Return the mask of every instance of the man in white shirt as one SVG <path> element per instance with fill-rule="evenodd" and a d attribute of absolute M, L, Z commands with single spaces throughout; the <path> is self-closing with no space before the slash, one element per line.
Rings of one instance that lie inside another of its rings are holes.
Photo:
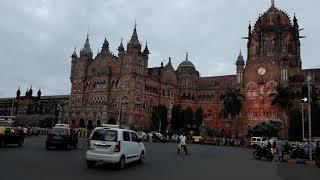
<path fill-rule="evenodd" d="M 180 135 L 179 140 L 179 144 L 180 148 L 178 148 L 178 154 L 179 154 L 181 149 L 183 148 L 185 152 L 185 155 L 188 155 L 186 144 L 186 136 L 184 135 Z"/>

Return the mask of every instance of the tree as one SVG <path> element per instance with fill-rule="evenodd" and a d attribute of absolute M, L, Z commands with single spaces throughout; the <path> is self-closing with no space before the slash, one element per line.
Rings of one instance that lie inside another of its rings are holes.
<path fill-rule="evenodd" d="M 185 127 L 189 129 L 190 129 L 194 128 L 194 125 L 193 127 L 194 123 L 193 121 L 194 117 L 194 113 L 191 107 L 187 107 L 184 112 Z"/>
<path fill-rule="evenodd" d="M 224 105 L 224 110 L 233 120 L 233 126 L 235 130 L 235 137 L 238 138 L 239 128 L 239 119 L 238 117 L 240 112 L 242 108 L 242 102 L 244 98 L 243 94 L 241 93 L 240 89 L 233 90 L 229 89 L 228 89 L 224 95 L 223 93 L 220 97 L 220 100 L 222 100 Z"/>
<path fill-rule="evenodd" d="M 277 137 L 279 132 L 281 129 L 281 123 L 277 121 L 273 121 L 271 120 L 269 121 L 265 121 L 257 124 L 253 127 L 249 128 L 248 133 L 249 134 L 252 136 L 267 137 L 271 138 L 272 137 Z"/>
<path fill-rule="evenodd" d="M 181 106 L 179 105 L 173 105 L 172 109 L 172 113 L 171 126 L 173 130 L 177 131 L 181 129 L 182 127 L 183 129 L 183 120 L 181 115 L 182 111 Z"/>
<path fill-rule="evenodd" d="M 283 111 L 284 122 L 285 136 L 286 138 L 287 136 L 287 119 L 288 109 L 290 101 L 289 94 L 289 88 L 284 86 L 279 85 L 276 89 L 276 93 L 272 93 L 270 96 L 272 97 L 272 105 L 274 105 L 276 104 L 280 106 Z"/>
<path fill-rule="evenodd" d="M 289 137 L 291 137 L 291 139 L 300 139 L 302 136 L 302 128 L 301 113 L 299 109 L 294 109 L 289 112 L 289 121 L 290 119 L 289 128 Z"/>
<path fill-rule="evenodd" d="M 197 131 L 203 122 L 203 111 L 201 107 L 199 107 L 196 111 L 194 115 L 194 123 L 193 123 L 196 127 Z"/>
<path fill-rule="evenodd" d="M 152 130 L 159 130 L 160 123 L 158 122 L 161 121 L 161 132 L 166 131 L 167 123 L 167 110 L 166 106 L 162 105 L 159 104 L 158 106 L 154 106 L 152 110 L 152 116 L 151 121 L 152 119 L 152 124 L 151 126 Z"/>

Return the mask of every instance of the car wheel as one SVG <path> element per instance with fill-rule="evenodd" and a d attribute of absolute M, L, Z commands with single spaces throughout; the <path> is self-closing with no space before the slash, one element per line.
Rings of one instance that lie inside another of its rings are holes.
<path fill-rule="evenodd" d="M 316 164 L 320 169 L 320 158 L 319 156 L 316 160 Z"/>
<path fill-rule="evenodd" d="M 50 150 L 50 147 L 48 143 L 46 143 L 46 150 Z"/>
<path fill-rule="evenodd" d="M 18 147 L 22 147 L 23 141 L 21 140 L 19 140 L 18 145 Z"/>
<path fill-rule="evenodd" d="M 2 140 L 0 140 L 0 147 L 5 147 L 6 145 L 4 141 Z"/>
<path fill-rule="evenodd" d="M 253 154 L 254 159 L 259 160 L 261 160 L 261 156 L 258 155 L 258 151 L 254 151 Z"/>
<path fill-rule="evenodd" d="M 86 162 L 87 166 L 87 168 L 93 168 L 95 165 L 95 161 L 91 161 L 87 160 Z"/>
<path fill-rule="evenodd" d="M 138 161 L 138 163 L 143 163 L 145 157 L 144 156 L 144 152 L 142 151 L 140 155 L 140 157 Z"/>
<path fill-rule="evenodd" d="M 123 155 L 118 163 L 118 169 L 124 169 L 125 167 L 125 158 Z"/>

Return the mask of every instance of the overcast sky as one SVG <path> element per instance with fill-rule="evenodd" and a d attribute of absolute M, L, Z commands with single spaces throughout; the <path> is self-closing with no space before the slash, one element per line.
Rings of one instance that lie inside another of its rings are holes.
<path fill-rule="evenodd" d="M 125 43 L 129 40 L 136 20 L 139 39 L 144 45 L 147 40 L 150 52 L 149 67 L 159 66 L 162 60 L 168 61 L 168 56 L 172 57 L 174 68 L 185 59 L 185 52 L 189 51 L 189 58 L 195 65 L 201 76 L 209 76 L 235 74 L 235 68 L 234 64 L 241 48 L 246 53 L 246 41 L 240 38 L 247 35 L 248 21 L 255 22 L 258 16 L 267 10 L 270 6 L 270 0 L 0 0 L 0 76 L 0 97 L 14 97 L 19 84 L 23 93 L 32 85 L 34 92 L 40 87 L 44 95 L 70 94 L 70 57 L 75 45 L 78 51 L 83 47 L 87 32 L 89 28 L 91 48 L 95 54 L 102 45 L 104 38 L 108 39 L 111 51 L 117 54 L 116 50 L 122 37 Z M 302 34 L 308 37 L 302 40 L 302 52 L 303 68 L 320 68 L 319 56 L 320 26 L 318 18 L 320 1 L 316 0 L 276 0 L 276 7 L 285 10 L 292 18 L 295 11 L 300 25 L 304 30 Z"/>

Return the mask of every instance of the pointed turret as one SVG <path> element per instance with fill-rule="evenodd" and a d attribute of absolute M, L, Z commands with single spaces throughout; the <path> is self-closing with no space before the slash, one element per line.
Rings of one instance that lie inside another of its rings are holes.
<path fill-rule="evenodd" d="M 136 26 L 138 25 L 135 24 L 134 28 L 130 41 L 131 44 L 140 44 L 137 33 Z"/>
<path fill-rule="evenodd" d="M 16 99 L 19 99 L 21 94 L 20 87 L 20 85 L 16 93 Z"/>
<path fill-rule="evenodd" d="M 41 96 L 41 89 L 39 89 L 37 93 L 37 96 L 39 100 Z"/>
<path fill-rule="evenodd" d="M 241 49 L 237 59 L 236 64 L 237 65 L 242 65 L 243 66 L 245 62 L 244 61 L 242 53 Z"/>
<path fill-rule="evenodd" d="M 123 41 L 122 43 L 123 39 L 121 37 L 121 42 L 118 48 L 119 53 L 121 52 L 125 52 L 124 51 Z"/>
<path fill-rule="evenodd" d="M 105 37 L 104 41 L 101 51 L 102 52 L 109 52 L 109 43 Z"/>
<path fill-rule="evenodd" d="M 251 36 L 252 28 L 251 26 L 251 22 L 249 20 L 248 33 L 248 38 L 252 37 Z"/>
<path fill-rule="evenodd" d="M 150 54 L 148 48 L 147 41 L 146 44 L 145 48 L 143 52 L 145 54 Z"/>
<path fill-rule="evenodd" d="M 32 86 L 32 84 L 29 90 L 29 96 L 32 97 L 33 93 Z"/>
<path fill-rule="evenodd" d="M 298 21 L 294 12 L 293 24 L 294 22 L 294 28 L 297 30 L 299 30 L 299 26 Z"/>
<path fill-rule="evenodd" d="M 92 58 L 92 52 L 90 46 L 89 38 L 89 34 L 87 34 L 87 37 L 83 48 L 80 52 L 80 56 L 89 56 L 87 57 Z"/>
<path fill-rule="evenodd" d="M 76 48 L 75 46 L 73 53 L 71 57 L 73 58 L 71 59 L 76 59 L 77 57 Z"/>
<path fill-rule="evenodd" d="M 127 45 L 127 51 L 132 52 L 132 51 L 136 51 L 141 52 L 141 45 L 138 38 L 136 27 L 137 25 L 135 24 L 133 32 L 130 40 L 128 44 Z"/>
<path fill-rule="evenodd" d="M 29 90 L 28 87 L 25 93 L 25 96 L 28 97 L 29 95 Z"/>

